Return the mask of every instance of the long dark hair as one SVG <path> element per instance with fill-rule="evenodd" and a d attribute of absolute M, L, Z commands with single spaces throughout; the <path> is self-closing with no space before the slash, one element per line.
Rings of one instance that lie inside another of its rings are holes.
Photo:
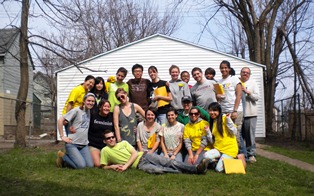
<path fill-rule="evenodd" d="M 92 88 L 90 92 L 92 92 L 97 98 L 108 99 L 108 94 L 106 92 L 106 88 L 104 79 L 101 77 L 96 77 L 95 79 L 95 83 L 93 88 Z M 97 97 L 97 94 L 96 94 L 98 90 L 96 89 L 96 85 L 100 83 L 101 82 L 103 82 L 103 89 L 99 91 L 99 97 Z"/>
<path fill-rule="evenodd" d="M 223 116 L 221 106 L 218 102 L 212 102 L 208 107 L 208 112 L 209 110 L 218 111 L 219 113 L 216 119 L 216 121 L 217 129 L 220 135 L 223 136 L 222 119 L 222 114 Z M 213 129 L 213 125 L 214 119 L 213 120 L 210 116 L 210 126 L 211 130 Z"/>

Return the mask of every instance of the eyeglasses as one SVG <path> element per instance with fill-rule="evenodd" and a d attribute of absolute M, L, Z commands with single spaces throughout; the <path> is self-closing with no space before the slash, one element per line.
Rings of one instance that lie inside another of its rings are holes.
<path fill-rule="evenodd" d="M 122 95 L 116 98 L 120 101 L 122 100 L 120 99 L 125 99 L 125 97 L 126 96 Z"/>
<path fill-rule="evenodd" d="M 199 113 L 189 113 L 190 116 L 195 116 L 199 115 Z"/>
<path fill-rule="evenodd" d="M 108 140 L 116 138 L 114 137 L 116 136 L 112 136 L 110 137 L 106 137 L 105 140 Z"/>

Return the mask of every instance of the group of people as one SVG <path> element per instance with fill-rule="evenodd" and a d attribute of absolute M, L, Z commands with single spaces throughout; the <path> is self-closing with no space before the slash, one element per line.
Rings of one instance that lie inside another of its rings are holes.
<path fill-rule="evenodd" d="M 247 67 L 242 68 L 240 78 L 233 75 L 229 61 L 222 61 L 220 65 L 222 79 L 215 81 L 215 70 L 211 68 L 206 69 L 204 79 L 202 70 L 196 66 L 190 73 L 197 83 L 193 86 L 189 85 L 190 74 L 186 71 L 180 72 L 179 66 L 173 65 L 169 68 L 170 81 L 161 80 L 158 76 L 158 69 L 152 65 L 148 69 L 150 80 L 142 78 L 144 69 L 142 65 L 136 63 L 132 68 L 132 73 L 134 77 L 127 82 L 123 81 L 127 74 L 127 70 L 122 67 L 118 69 L 114 80 L 109 77 L 106 83 L 102 77 L 87 76 L 84 82 L 72 90 L 66 102 L 63 112 L 63 116 L 58 119 L 58 126 L 60 137 L 65 143 L 65 152 L 59 151 L 57 155 L 57 166 L 74 168 L 97 167 L 119 171 L 124 171 L 130 167 L 138 168 L 149 173 L 163 173 L 167 172 L 178 173 L 193 173 L 202 174 L 206 172 L 208 167 L 220 172 L 224 171 L 223 159 L 241 159 L 245 167 L 247 161 L 256 162 L 255 151 L 255 134 L 257 114 L 256 102 L 259 97 L 258 89 L 255 82 L 250 78 L 251 70 Z"/>

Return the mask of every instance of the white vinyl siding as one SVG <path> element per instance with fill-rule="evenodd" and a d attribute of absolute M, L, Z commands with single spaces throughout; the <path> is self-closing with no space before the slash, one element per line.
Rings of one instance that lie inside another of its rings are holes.
<path fill-rule="evenodd" d="M 83 82 L 85 77 L 89 74 L 96 76 L 102 76 L 106 81 L 109 76 L 115 76 L 116 72 L 119 67 L 124 67 L 129 71 L 125 81 L 126 82 L 133 77 L 131 70 L 132 66 L 137 63 L 144 66 L 144 72 L 143 77 L 149 79 L 147 71 L 149 66 L 153 65 L 157 67 L 160 79 L 170 81 L 169 67 L 174 64 L 180 67 L 181 72 L 185 70 L 190 73 L 193 67 L 200 67 L 204 73 L 206 68 L 211 67 L 215 69 L 216 73 L 215 79 L 221 79 L 219 65 L 222 60 L 228 60 L 235 70 L 238 77 L 242 67 L 249 67 L 252 73 L 251 77 L 256 81 L 260 89 L 260 99 L 258 102 L 258 116 L 256 137 L 265 137 L 265 123 L 263 77 L 263 69 L 265 66 L 230 55 L 226 54 L 201 46 L 192 44 L 187 42 L 162 35 L 157 34 L 129 44 L 78 63 L 78 66 L 100 71 L 108 70 L 105 72 L 92 72 L 82 68 L 83 75 L 75 66 L 70 66 L 57 72 L 57 96 L 58 116 L 60 117 L 65 102 L 71 89 Z M 191 75 L 189 84 L 193 85 L 195 82 Z"/>

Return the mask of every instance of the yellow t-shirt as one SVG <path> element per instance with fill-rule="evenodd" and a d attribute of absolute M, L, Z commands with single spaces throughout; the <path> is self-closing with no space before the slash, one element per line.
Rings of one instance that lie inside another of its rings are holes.
<path fill-rule="evenodd" d="M 214 144 L 214 148 L 216 149 L 223 154 L 225 154 L 231 156 L 235 158 L 237 156 L 238 152 L 238 145 L 236 140 L 236 136 L 229 133 L 227 126 L 226 117 L 227 116 L 223 115 L 222 120 L 223 136 L 221 136 L 217 129 L 217 123 L 216 119 L 213 123 L 212 134 L 215 138 Z"/>
<path fill-rule="evenodd" d="M 62 115 L 66 114 L 66 109 L 70 101 L 71 102 L 73 103 L 73 108 L 80 106 L 83 104 L 83 99 L 85 95 L 88 91 L 85 89 L 84 89 L 82 85 L 79 85 L 72 89 L 72 90 L 69 95 L 62 112 Z"/>
<path fill-rule="evenodd" d="M 200 120 L 199 122 L 191 124 L 190 122 L 184 126 L 184 140 L 189 138 L 191 141 L 192 151 L 197 151 L 200 147 L 203 135 L 204 136 L 206 137 L 206 132 L 204 128 L 205 126 L 209 126 L 209 124 L 208 122 L 204 120 Z M 203 149 L 206 150 L 210 150 L 210 146 L 209 144 Z"/>
<path fill-rule="evenodd" d="M 109 146 L 104 147 L 101 151 L 101 157 L 100 164 L 103 165 L 107 166 L 110 164 L 124 164 L 130 159 L 131 155 L 131 149 L 134 149 L 132 145 L 131 145 L 126 141 L 122 141 L 118 143 L 113 147 L 109 147 Z M 137 168 L 138 163 L 143 154 L 143 152 L 138 152 L 138 156 L 136 160 L 134 162 L 131 167 L 133 168 Z"/>

